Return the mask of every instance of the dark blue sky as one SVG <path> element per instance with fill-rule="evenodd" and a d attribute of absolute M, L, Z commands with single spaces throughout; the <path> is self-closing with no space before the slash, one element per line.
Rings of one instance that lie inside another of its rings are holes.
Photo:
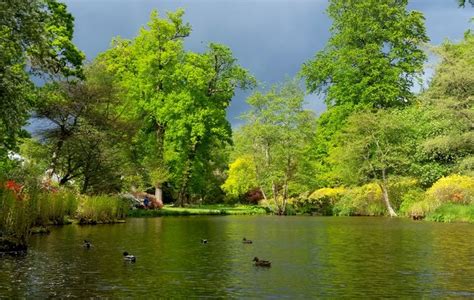
<path fill-rule="evenodd" d="M 64 0 L 70 11 L 75 16 L 75 42 L 86 54 L 89 60 L 108 48 L 113 37 L 133 38 L 140 27 L 146 24 L 152 9 L 157 9 L 163 17 L 166 12 L 180 7 L 186 9 L 185 20 L 191 24 L 193 29 L 192 33 L 185 43 L 187 49 L 200 52 L 204 50 L 208 42 L 217 42 L 227 45 L 232 49 L 240 64 L 249 70 L 266 86 L 283 81 L 286 77 L 293 76 L 298 72 L 302 64 L 314 56 L 317 51 L 323 48 L 329 36 L 330 21 L 325 13 L 327 0 L 139 0 Z M 470 7 L 462 9 L 458 8 L 455 0 L 412 0 L 408 8 L 421 11 L 425 14 L 428 34 L 433 44 L 438 44 L 447 38 L 455 41 L 461 39 L 466 30 L 473 27 L 468 20 L 474 16 L 474 9 Z M 246 110 L 245 98 L 248 93 L 238 92 L 228 112 L 229 119 L 234 125 L 240 122 L 235 118 Z M 308 106 L 319 112 L 325 108 L 322 101 L 313 95 L 307 96 Z"/>

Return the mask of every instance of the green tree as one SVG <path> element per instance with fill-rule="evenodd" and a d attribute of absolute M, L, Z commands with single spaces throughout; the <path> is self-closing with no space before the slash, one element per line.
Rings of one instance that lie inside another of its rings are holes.
<path fill-rule="evenodd" d="M 181 206 L 191 197 L 202 198 L 202 178 L 209 178 L 209 172 L 215 172 L 211 166 L 216 164 L 215 148 L 224 148 L 231 140 L 231 128 L 226 118 L 226 109 L 229 105 L 236 88 L 246 88 L 254 84 L 254 79 L 242 68 L 238 65 L 229 48 L 221 45 L 211 44 L 206 52 L 201 54 L 183 51 L 183 39 L 188 36 L 191 30 L 190 26 L 182 22 L 183 10 L 168 14 L 168 19 L 159 18 L 158 13 L 153 11 L 147 28 L 143 28 L 137 37 L 132 40 L 117 39 L 112 48 L 100 57 L 124 89 L 127 97 L 135 110 L 131 112 L 132 118 L 142 121 L 142 129 L 136 140 L 134 154 L 134 160 L 145 170 L 152 173 L 157 198 L 160 199 L 161 187 L 165 180 L 173 186 Z"/>
<path fill-rule="evenodd" d="M 304 64 L 301 73 L 305 77 L 307 86 L 310 92 L 322 93 L 326 95 L 326 103 L 330 106 L 346 104 L 367 106 L 379 108 L 398 106 L 408 103 L 414 98 L 411 90 L 414 81 L 423 70 L 423 66 L 426 56 L 420 46 L 429 40 L 425 32 L 424 19 L 421 13 L 414 11 L 407 11 L 407 0 L 331 0 L 328 9 L 328 14 L 333 20 L 331 31 L 332 35 L 325 49 L 318 53 L 313 60 Z"/>
<path fill-rule="evenodd" d="M 9 0 L 0 2 L 0 152 L 4 153 L 15 146 L 16 139 L 28 117 L 28 113 L 33 104 L 34 98 L 34 86 L 30 79 L 30 74 L 56 76 L 81 76 L 81 67 L 84 56 L 72 43 L 73 29 L 73 17 L 68 13 L 65 5 L 54 0 Z"/>
<path fill-rule="evenodd" d="M 276 86 L 266 93 L 256 92 L 246 100 L 252 109 L 242 117 L 247 121 L 245 125 L 241 128 L 236 143 L 237 152 L 251 156 L 255 167 L 255 176 L 257 184 L 265 198 L 271 196 L 276 203 L 279 214 L 285 214 L 287 201 L 291 194 L 301 192 L 301 184 L 307 188 L 311 185 L 311 181 L 305 182 L 311 176 L 302 170 L 308 162 L 308 150 L 315 125 L 315 119 L 313 113 L 303 108 L 304 100 L 304 94 L 297 81 L 289 81 L 280 87 Z M 226 186 L 232 186 L 228 181 Z M 309 177 L 301 178 L 305 174 Z M 227 179 L 232 181 L 232 176 Z"/>
<path fill-rule="evenodd" d="M 230 103 L 237 87 L 244 89 L 254 85 L 254 80 L 247 71 L 238 65 L 229 48 L 215 44 L 210 44 L 208 51 L 203 54 L 187 53 L 182 68 L 179 72 L 186 83 L 180 97 L 176 97 L 173 101 L 167 101 L 168 120 L 170 131 L 167 139 L 169 142 L 168 149 L 173 152 L 173 159 L 171 163 L 175 176 L 175 183 L 179 185 L 178 197 L 179 203 L 184 204 L 187 198 L 194 193 L 201 199 L 202 193 L 190 190 L 189 185 L 196 187 L 197 181 L 205 176 L 206 171 L 214 172 L 219 170 L 209 170 L 210 164 L 215 164 L 215 160 L 212 156 L 212 149 L 223 149 L 231 143 L 232 134 L 231 127 L 226 117 L 226 110 Z"/>
<path fill-rule="evenodd" d="M 388 186 L 390 176 L 395 175 L 403 175 L 407 168 L 410 162 L 408 158 L 409 150 L 407 140 L 411 133 L 410 129 L 399 115 L 398 111 L 380 110 L 376 112 L 367 111 L 356 114 L 349 117 L 343 130 L 338 134 L 339 144 L 330 153 L 330 159 L 335 167 L 333 170 L 335 176 L 339 178 L 340 183 L 360 185 L 373 181 L 378 184 L 382 192 L 384 203 L 390 216 L 395 216 L 397 215 L 389 199 Z"/>
<path fill-rule="evenodd" d="M 457 44 L 446 42 L 442 45 L 435 48 L 435 52 L 441 59 L 428 89 L 419 98 L 420 103 L 406 111 L 407 119 L 417 131 L 416 142 L 413 146 L 417 149 L 413 164 L 413 172 L 421 181 L 424 186 L 428 187 L 440 178 L 454 172 L 459 173 L 472 174 L 474 167 L 474 136 L 473 132 L 474 116 L 473 106 L 474 102 L 474 33 L 467 32 L 463 41 Z"/>
<path fill-rule="evenodd" d="M 82 193 L 94 193 L 116 191 L 120 191 L 120 177 L 126 173 L 126 148 L 135 132 L 134 127 L 123 115 L 127 108 L 120 96 L 120 91 L 114 83 L 113 78 L 103 70 L 103 65 L 89 65 L 85 73 L 88 80 L 76 81 L 58 82 L 47 84 L 40 90 L 39 99 L 35 116 L 50 121 L 51 125 L 41 133 L 42 139 L 50 153 L 49 170 L 50 176 L 56 175 L 60 177 L 59 182 L 62 185 L 71 181 L 80 182 Z"/>
<path fill-rule="evenodd" d="M 176 73 L 185 55 L 183 44 L 183 39 L 189 35 L 191 30 L 190 25 L 182 22 L 183 10 L 179 10 L 174 13 L 167 13 L 168 19 L 160 18 L 157 11 L 152 12 L 147 28 L 142 28 L 137 37 L 132 40 L 127 40 L 119 38 L 115 39 L 111 49 L 100 55 L 98 59 L 106 65 L 108 71 L 114 75 L 117 81 L 123 88 L 125 92 L 125 96 L 131 103 L 131 109 L 128 113 L 131 118 L 142 120 L 142 129 L 134 144 L 137 149 L 132 149 L 135 164 L 143 171 L 152 171 L 155 185 L 155 193 L 159 201 L 162 201 L 162 185 L 167 176 L 169 167 L 165 161 L 165 139 L 168 129 L 168 113 L 166 104 L 167 100 L 172 101 L 180 96 L 179 89 L 184 84 L 176 79 Z M 154 170 L 160 170 L 164 172 L 161 176 Z M 142 147 L 146 145 L 151 147 Z"/>

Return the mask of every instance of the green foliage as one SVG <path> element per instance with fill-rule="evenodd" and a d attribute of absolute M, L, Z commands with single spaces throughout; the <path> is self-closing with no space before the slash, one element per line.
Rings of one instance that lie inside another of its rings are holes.
<path fill-rule="evenodd" d="M 459 204 L 474 204 L 474 177 L 458 175 L 450 175 L 450 176 L 439 179 L 431 188 L 427 190 L 427 196 L 438 202 L 443 203 L 449 202 Z"/>
<path fill-rule="evenodd" d="M 396 177 L 391 179 L 388 185 L 388 193 L 390 197 L 391 202 L 396 210 L 401 209 L 401 206 L 404 202 L 406 200 L 413 196 L 411 193 L 415 193 L 421 191 L 418 180 L 414 178 L 406 177 Z"/>
<path fill-rule="evenodd" d="M 183 47 L 183 41 L 190 33 L 191 27 L 182 21 L 184 12 L 180 10 L 174 13 L 168 13 L 168 19 L 161 19 L 155 10 L 152 14 L 147 28 L 142 28 L 138 36 L 132 40 L 116 39 L 111 49 L 100 56 L 99 61 L 103 62 L 123 89 L 126 97 L 131 104 L 130 115 L 141 124 L 141 129 L 135 138 L 132 151 L 132 161 L 158 189 L 165 181 L 173 186 L 175 193 L 181 204 L 191 199 L 204 199 L 207 193 L 219 193 L 207 183 L 214 180 L 218 188 L 220 177 L 212 174 L 222 174 L 226 164 L 222 159 L 222 154 L 215 149 L 224 149 L 231 141 L 231 127 L 226 118 L 226 109 L 229 105 L 236 88 L 246 88 L 254 85 L 255 80 L 239 65 L 228 47 L 211 43 L 206 52 L 201 54 L 185 51 Z"/>
<path fill-rule="evenodd" d="M 443 217 L 443 213 L 447 212 L 451 215 L 453 211 L 457 210 L 459 205 L 472 206 L 473 202 L 474 188 L 474 179 L 468 176 L 454 175 L 441 178 L 429 189 L 425 193 L 415 190 L 407 194 L 403 198 L 403 203 L 401 209 L 405 215 L 414 216 L 429 216 L 433 220 L 438 219 Z M 445 208 L 437 209 L 443 206 L 447 207 Z M 461 212 L 466 210 L 460 209 Z"/>
<path fill-rule="evenodd" d="M 349 105 L 341 105 L 328 108 L 328 110 L 322 113 L 317 120 L 316 131 L 313 145 L 310 150 L 313 157 L 315 178 L 316 178 L 315 183 L 320 188 L 339 184 L 339 181 L 332 171 L 334 167 L 329 158 L 329 154 L 333 148 L 337 146 L 338 140 L 338 134 L 343 128 L 348 116 L 353 112 L 354 108 Z"/>
<path fill-rule="evenodd" d="M 129 217 L 145 217 L 168 216 L 177 216 L 200 215 L 251 215 L 266 214 L 267 212 L 265 209 L 259 206 L 251 205 L 230 205 L 216 204 L 214 205 L 200 205 L 184 207 L 177 207 L 165 206 L 159 210 L 144 210 L 140 209 L 134 210 L 129 211 Z"/>
<path fill-rule="evenodd" d="M 253 173 L 249 178 L 255 178 L 257 185 L 267 197 L 272 197 L 276 202 L 279 214 L 284 214 L 287 200 L 290 195 L 310 189 L 309 185 L 313 179 L 309 165 L 308 155 L 315 126 L 315 119 L 313 113 L 303 108 L 304 94 L 296 80 L 286 82 L 283 86 L 274 86 L 266 93 L 257 92 L 250 96 L 247 101 L 251 108 L 243 117 L 247 122 L 236 135 L 235 141 L 237 157 L 252 157 L 251 161 L 255 165 Z M 236 180 L 231 176 L 228 180 Z"/>
<path fill-rule="evenodd" d="M 94 64 L 87 67 L 86 72 L 87 80 L 72 82 L 58 82 L 49 84 L 40 89 L 39 98 L 43 101 L 37 105 L 36 117 L 47 119 L 53 124 L 42 133 L 42 138 L 45 143 L 42 147 L 31 147 L 25 154 L 41 163 L 44 169 L 49 169 L 49 175 L 58 175 L 61 186 L 74 180 L 83 193 L 92 193 L 115 192 L 120 191 L 122 183 L 120 178 L 124 174 L 128 174 L 126 156 L 131 138 L 134 133 L 133 122 L 129 122 L 123 114 L 123 110 L 127 108 L 120 96 L 120 91 L 109 74 L 101 70 L 102 66 Z"/>
<path fill-rule="evenodd" d="M 37 216 L 33 225 L 38 226 L 45 226 L 50 224 L 61 225 L 67 223 L 66 217 L 74 218 L 78 208 L 79 199 L 78 201 L 79 196 L 67 190 L 62 190 L 54 193 L 43 192 L 30 195 L 30 198 L 32 202 L 31 212 L 30 213 Z"/>
<path fill-rule="evenodd" d="M 228 176 L 226 180 L 222 187 L 222 188 L 231 199 L 237 199 L 252 189 L 258 186 L 255 171 L 255 165 L 253 161 L 253 157 L 250 155 L 246 155 L 238 157 L 233 163 L 229 164 Z"/>
<path fill-rule="evenodd" d="M 407 142 L 413 150 L 410 157 L 411 161 L 409 171 L 410 175 L 418 178 L 423 187 L 428 187 L 441 177 L 454 173 L 471 174 L 473 169 L 471 161 L 474 153 L 472 128 L 474 93 L 472 87 L 474 83 L 474 62 L 472 58 L 474 54 L 474 38 L 472 33 L 467 32 L 463 41 L 458 44 L 446 43 L 439 47 L 435 48 L 435 52 L 440 56 L 441 62 L 436 69 L 435 75 L 428 90 L 419 97 L 419 102 L 403 111 L 400 116 L 408 127 L 412 128 L 411 137 Z"/>
<path fill-rule="evenodd" d="M 82 196 L 77 215 L 80 224 L 112 223 L 117 221 L 126 217 L 128 213 L 128 204 L 124 201 L 116 197 L 101 195 L 97 196 Z"/>
<path fill-rule="evenodd" d="M 375 112 L 368 111 L 364 112 L 360 112 L 349 117 L 345 126 L 339 136 L 339 140 L 338 145 L 331 150 L 329 159 L 334 166 L 333 176 L 339 179 L 340 182 L 346 184 L 362 184 L 374 180 L 385 180 L 390 175 L 403 175 L 404 170 L 409 162 L 407 158 L 409 151 L 406 141 L 406 137 L 409 133 L 410 129 L 398 116 L 396 111 L 379 110 Z"/>
<path fill-rule="evenodd" d="M 426 218 L 427 220 L 439 222 L 463 222 L 474 223 L 474 205 L 463 205 L 451 203 L 447 203 L 440 206 L 435 210 L 427 215 Z"/>
<path fill-rule="evenodd" d="M 402 195 L 401 203 L 399 211 L 401 215 L 408 216 L 422 216 L 425 214 L 425 210 L 427 206 L 427 203 L 423 201 L 426 197 L 425 192 L 421 189 L 413 189 L 408 191 Z"/>
<path fill-rule="evenodd" d="M 420 46 L 428 40 L 423 23 L 424 19 L 421 13 L 415 11 L 407 12 L 407 0 L 400 1 L 392 0 L 350 0 L 331 0 L 327 11 L 333 22 L 331 29 L 332 35 L 325 49 L 317 54 L 313 60 L 305 64 L 302 69 L 302 74 L 306 79 L 308 89 L 312 92 L 325 93 L 327 105 L 360 105 L 374 107 L 388 107 L 399 106 L 409 102 L 414 98 L 411 89 L 413 82 L 422 71 L 426 56 Z"/>
<path fill-rule="evenodd" d="M 370 183 L 359 187 L 355 187 L 347 191 L 341 199 L 334 206 L 334 214 L 341 216 L 381 216 L 386 214 L 386 210 L 382 200 L 382 192 L 378 184 Z"/>
<path fill-rule="evenodd" d="M 0 3 L 0 88 L 1 92 L 0 97 L 0 158 L 5 150 L 14 148 L 17 137 L 22 135 L 22 127 L 27 119 L 29 110 L 34 105 L 34 87 L 29 75 L 30 72 L 39 75 L 64 76 L 81 76 L 81 67 L 84 56 L 72 43 L 73 33 L 73 17 L 67 12 L 66 5 L 53 0 L 7 0 Z"/>
<path fill-rule="evenodd" d="M 342 187 L 337 187 L 335 188 L 322 188 L 317 190 L 309 195 L 303 194 L 293 201 L 292 202 L 293 206 L 299 213 L 315 215 L 321 215 L 328 216 L 333 214 L 333 210 L 334 206 L 344 195 L 348 191 Z"/>

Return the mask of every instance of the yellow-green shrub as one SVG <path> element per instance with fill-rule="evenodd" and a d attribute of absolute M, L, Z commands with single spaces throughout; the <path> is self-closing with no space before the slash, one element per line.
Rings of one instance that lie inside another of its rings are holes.
<path fill-rule="evenodd" d="M 436 211 L 442 206 L 449 203 L 463 205 L 474 204 L 474 178 L 469 176 L 455 175 L 449 175 L 451 176 L 444 177 L 435 182 L 432 187 L 423 194 L 414 191 L 406 195 L 401 210 L 405 215 L 414 216 L 425 216 Z M 440 211 L 437 215 L 441 215 Z"/>
<path fill-rule="evenodd" d="M 399 211 L 400 215 L 409 216 L 424 216 L 426 210 L 429 206 L 425 199 L 426 195 L 422 189 L 419 188 L 408 191 L 402 195 L 402 202 Z"/>
<path fill-rule="evenodd" d="M 370 183 L 359 187 L 355 187 L 347 191 L 340 200 L 334 206 L 334 215 L 345 215 L 374 216 L 385 215 L 386 210 L 382 200 L 382 192 L 379 186 L 375 183 Z"/>
<path fill-rule="evenodd" d="M 390 201 L 395 210 L 399 210 L 406 199 L 404 199 L 406 194 L 411 192 L 415 190 L 420 190 L 418 180 L 413 178 L 405 177 L 394 177 L 396 178 L 391 178 L 388 184 L 388 192 Z"/>
<path fill-rule="evenodd" d="M 451 176 L 444 177 L 435 182 L 432 187 L 428 189 L 427 196 L 434 201 L 438 201 L 441 203 L 471 204 L 474 204 L 474 177 L 469 176 L 457 175 L 449 175 Z"/>
<path fill-rule="evenodd" d="M 339 201 L 346 191 L 345 187 L 337 187 L 335 188 L 322 188 L 315 191 L 311 195 L 303 194 L 301 195 L 293 201 L 293 207 L 300 213 L 310 214 L 315 215 L 332 215 L 333 211 L 334 204 Z"/>

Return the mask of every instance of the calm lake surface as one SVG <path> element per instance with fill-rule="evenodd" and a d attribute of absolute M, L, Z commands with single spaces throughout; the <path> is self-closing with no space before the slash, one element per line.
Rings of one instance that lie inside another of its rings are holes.
<path fill-rule="evenodd" d="M 378 298 L 383 297 L 474 298 L 474 225 L 416 222 L 404 219 L 375 218 L 243 216 L 203 217 L 130 218 L 125 224 L 87 226 L 72 225 L 54 228 L 49 236 L 33 236 L 28 254 L 24 257 L 0 257 L 0 298 L 91 297 L 150 297 L 273 298 Z M 272 261 L 272 268 L 256 268 L 251 262 L 254 256 Z M 123 262 L 121 253 L 126 250 L 138 257 L 135 264 Z M 94 246 L 89 251 L 81 246 L 84 239 L 90 239 Z M 242 237 L 254 240 L 252 245 L 241 244 Z M 201 244 L 201 238 L 208 238 L 208 244 Z"/>

